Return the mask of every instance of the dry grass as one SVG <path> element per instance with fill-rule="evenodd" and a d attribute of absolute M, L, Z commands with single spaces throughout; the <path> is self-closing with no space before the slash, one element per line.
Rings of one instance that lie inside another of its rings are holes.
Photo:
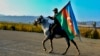
<path fill-rule="evenodd" d="M 0 22 L 0 29 L 7 30 L 12 30 L 21 31 L 34 32 L 42 32 L 42 30 L 40 26 L 39 25 L 37 26 L 31 25 L 33 24 L 28 24 L 18 23 L 14 23 L 4 22 Z"/>
<path fill-rule="evenodd" d="M 5 30 L 11 30 L 20 31 L 33 32 L 42 32 L 42 30 L 40 26 L 40 25 L 35 26 L 35 25 L 30 24 L 16 23 L 4 22 L 0 22 L 0 29 Z M 91 27 L 79 27 L 79 32 L 80 30 L 81 35 L 87 38 L 100 39 L 100 28 L 98 28 L 95 30 Z"/>
<path fill-rule="evenodd" d="M 79 28 L 81 35 L 87 38 L 98 39 L 100 39 L 100 28 L 95 29 L 91 27 L 79 27 Z"/>

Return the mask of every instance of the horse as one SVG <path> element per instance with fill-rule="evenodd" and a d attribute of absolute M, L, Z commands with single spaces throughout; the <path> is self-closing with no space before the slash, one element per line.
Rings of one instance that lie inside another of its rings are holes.
<path fill-rule="evenodd" d="M 73 43 L 77 50 L 80 56 L 80 51 L 75 41 L 74 40 L 70 40 L 68 36 L 64 30 L 60 28 L 59 27 L 58 31 L 57 28 L 54 30 L 52 35 L 50 34 L 50 30 L 49 29 L 51 24 L 48 22 L 48 19 L 50 18 L 44 17 L 42 15 L 40 16 L 34 21 L 34 25 L 40 24 L 41 26 L 45 37 L 42 43 L 43 47 L 43 50 L 46 51 L 47 50 L 45 46 L 45 42 L 48 40 L 50 40 L 51 51 L 50 49 L 49 53 L 52 53 L 53 49 L 53 45 L 52 42 L 53 44 L 52 40 L 55 38 L 57 38 L 56 34 L 57 36 L 58 34 L 60 38 L 64 37 L 66 41 L 68 46 L 65 51 L 62 55 L 65 55 L 67 52 L 70 46 L 70 41 Z M 60 29 L 60 32 L 59 30 Z"/>

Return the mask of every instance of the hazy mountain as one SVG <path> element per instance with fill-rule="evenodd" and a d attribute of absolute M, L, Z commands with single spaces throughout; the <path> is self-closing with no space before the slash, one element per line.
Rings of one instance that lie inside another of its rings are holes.
<path fill-rule="evenodd" d="M 31 23 L 34 22 L 34 21 L 38 16 L 10 16 L 10 15 L 2 15 L 2 14 L 0 14 L 0 21 L 6 21 L 6 22 L 17 22 L 17 23 Z M 84 21 L 84 22 L 80 22 L 78 21 L 78 25 L 83 25 L 83 26 L 94 26 L 92 25 L 93 24 L 93 22 L 95 22 L 95 21 Z M 96 21 L 96 27 L 100 27 L 100 21 Z"/>
<path fill-rule="evenodd" d="M 0 13 L 0 21 L 4 21 L 11 22 L 16 22 L 20 23 L 18 22 L 23 23 L 32 23 L 34 20 L 35 19 L 39 16 L 9 16 L 1 15 Z"/>
<path fill-rule="evenodd" d="M 78 25 L 88 26 L 89 27 L 93 27 L 93 23 L 96 22 L 96 27 L 100 27 L 100 21 L 85 21 L 83 22 L 78 22 Z"/>
<path fill-rule="evenodd" d="M 4 16 L 6 15 L 0 14 L 0 16 Z"/>

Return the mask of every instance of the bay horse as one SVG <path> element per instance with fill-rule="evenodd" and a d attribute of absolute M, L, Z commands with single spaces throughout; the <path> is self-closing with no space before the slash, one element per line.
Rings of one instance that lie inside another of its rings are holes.
<path fill-rule="evenodd" d="M 49 24 L 48 19 L 50 18 L 44 17 L 42 15 L 40 16 L 34 21 L 34 25 L 40 24 L 41 26 L 45 37 L 42 43 L 43 45 L 43 50 L 47 51 L 45 50 L 47 50 L 45 46 L 45 42 L 48 40 L 50 40 L 51 51 L 50 49 L 49 53 L 52 53 L 53 49 L 53 46 L 52 41 L 55 37 L 56 38 L 58 37 L 55 35 L 59 35 L 60 38 L 64 37 L 66 41 L 68 46 L 63 54 L 64 56 L 66 54 L 70 46 L 70 41 L 75 45 L 77 50 L 78 50 L 79 56 L 80 54 L 80 52 L 76 43 L 74 40 L 70 40 L 68 36 L 65 32 L 65 31 L 60 28 L 57 29 L 57 28 L 54 30 L 52 36 L 50 33 L 50 29 L 49 31 L 50 26 L 50 22 Z M 60 29 L 60 30 L 59 31 L 59 29 Z"/>

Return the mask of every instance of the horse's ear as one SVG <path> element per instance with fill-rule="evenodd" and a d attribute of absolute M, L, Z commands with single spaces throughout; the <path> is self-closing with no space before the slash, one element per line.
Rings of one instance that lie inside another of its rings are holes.
<path fill-rule="evenodd" d="M 41 18 L 44 18 L 42 17 L 44 16 L 40 15 Z"/>
<path fill-rule="evenodd" d="M 42 16 L 41 14 L 40 16 Z"/>

